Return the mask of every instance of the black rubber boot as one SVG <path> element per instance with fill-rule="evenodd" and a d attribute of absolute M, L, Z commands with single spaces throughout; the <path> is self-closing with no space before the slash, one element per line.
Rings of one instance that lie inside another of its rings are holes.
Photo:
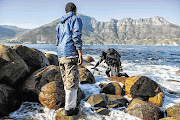
<path fill-rule="evenodd" d="M 118 77 L 122 77 L 123 76 L 128 78 L 129 76 L 125 73 L 120 73 L 119 72 Z"/>
<path fill-rule="evenodd" d="M 64 110 L 64 115 L 66 116 L 70 116 L 77 115 L 79 113 L 79 109 L 76 107 L 77 108 L 72 108 L 69 110 Z"/>

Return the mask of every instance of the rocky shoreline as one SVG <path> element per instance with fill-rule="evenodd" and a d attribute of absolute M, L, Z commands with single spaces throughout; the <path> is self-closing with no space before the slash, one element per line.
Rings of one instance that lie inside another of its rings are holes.
<path fill-rule="evenodd" d="M 64 107 L 64 94 L 63 83 L 61 77 L 60 71 L 58 65 L 58 59 L 56 55 L 48 53 L 44 53 L 36 49 L 27 47 L 22 45 L 7 46 L 0 44 L 0 110 L 0 118 L 7 116 L 12 112 L 18 109 L 23 101 L 36 102 L 40 103 L 47 108 L 57 110 Z M 110 108 L 126 107 L 126 113 L 128 113 L 144 120 L 157 120 L 161 118 L 164 120 L 176 119 L 178 120 L 180 118 L 179 107 L 180 103 L 172 107 L 168 108 L 165 113 L 161 110 L 160 106 L 162 106 L 164 99 L 164 93 L 161 87 L 155 82 L 147 77 L 143 76 L 132 76 L 128 78 L 122 77 L 110 77 L 108 80 L 112 82 L 108 84 L 100 84 L 101 89 L 99 94 L 88 96 L 79 88 L 78 93 L 78 105 L 83 98 L 91 107 L 95 107 L 97 108 L 96 112 L 101 115 L 108 115 Z M 79 79 L 81 84 L 94 84 L 96 81 L 93 75 L 86 67 L 92 65 L 93 58 L 89 56 L 84 60 L 83 67 L 79 67 Z M 62 111 L 58 111 L 56 117 L 57 120 L 62 119 L 74 119 L 74 117 L 66 117 L 62 115 Z M 83 113 L 80 113 L 75 119 L 83 119 Z M 133 100 L 131 101 L 127 100 L 124 96 L 126 95 Z M 163 119 L 164 115 L 165 117 L 167 113 L 167 117 Z"/>

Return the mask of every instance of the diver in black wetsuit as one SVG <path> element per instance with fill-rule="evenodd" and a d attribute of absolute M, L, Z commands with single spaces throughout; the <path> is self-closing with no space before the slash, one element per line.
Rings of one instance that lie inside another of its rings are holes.
<path fill-rule="evenodd" d="M 111 70 L 111 76 L 122 77 L 120 76 L 130 77 L 125 73 L 120 73 L 120 71 L 122 72 L 123 70 L 121 66 L 121 62 L 120 60 L 121 56 L 116 50 L 112 48 L 108 48 L 108 49 L 102 52 L 101 52 L 100 56 L 101 58 L 92 69 L 95 69 L 104 59 L 105 61 L 105 62 L 108 66 L 107 71 L 106 69 L 106 74 L 109 78 L 110 76 L 110 74 L 109 74 Z"/>

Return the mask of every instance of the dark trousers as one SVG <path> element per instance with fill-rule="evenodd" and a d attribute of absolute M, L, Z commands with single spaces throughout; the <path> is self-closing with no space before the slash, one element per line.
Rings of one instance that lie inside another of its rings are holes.
<path fill-rule="evenodd" d="M 106 71 L 106 74 L 108 77 L 113 76 L 120 77 L 124 76 L 125 77 L 130 77 L 125 73 L 120 73 L 119 74 L 120 70 L 119 66 L 113 65 L 114 66 L 110 65 L 109 65 Z M 111 71 L 111 75 L 109 74 Z"/>
<path fill-rule="evenodd" d="M 119 67 L 115 66 L 109 65 L 106 71 L 106 74 L 109 78 L 110 76 L 109 72 L 110 73 L 111 71 L 111 76 L 117 76 L 118 78 L 119 70 L 120 72 Z"/>

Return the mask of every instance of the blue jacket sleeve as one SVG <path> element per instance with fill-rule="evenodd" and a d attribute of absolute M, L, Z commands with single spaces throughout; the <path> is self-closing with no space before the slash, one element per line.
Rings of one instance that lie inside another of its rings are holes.
<path fill-rule="evenodd" d="M 82 42 L 81 38 L 82 34 L 82 22 L 80 18 L 76 18 L 74 22 L 73 31 L 72 37 L 74 42 L 75 47 L 76 45 L 76 50 L 81 50 L 82 48 Z"/>
<path fill-rule="evenodd" d="M 56 46 L 58 46 L 59 42 L 59 23 L 56 28 L 56 33 L 57 37 Z"/>

